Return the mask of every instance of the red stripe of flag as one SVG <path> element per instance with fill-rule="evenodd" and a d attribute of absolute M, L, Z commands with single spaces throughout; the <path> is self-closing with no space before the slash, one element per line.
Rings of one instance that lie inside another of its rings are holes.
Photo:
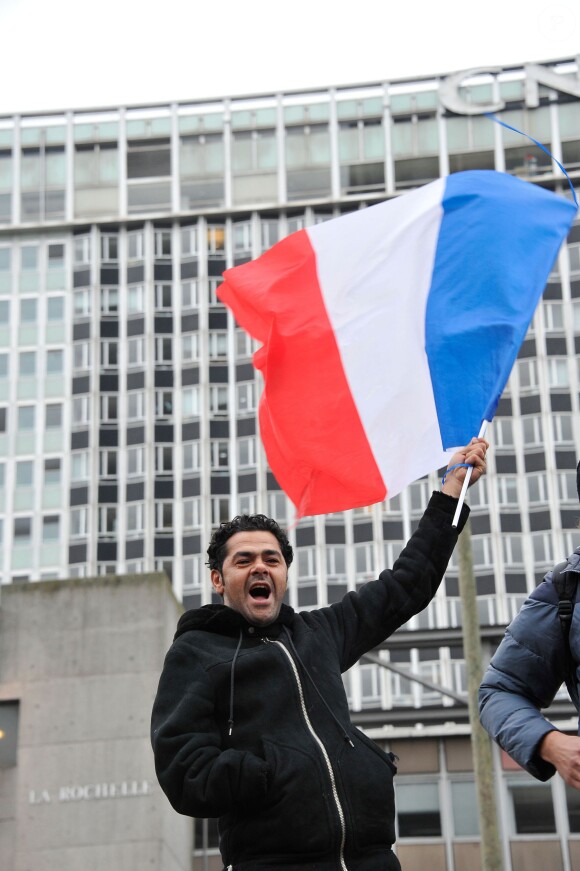
<path fill-rule="evenodd" d="M 385 498 L 386 489 L 374 458 L 346 379 L 335 336 L 328 317 L 318 281 L 315 254 L 306 231 L 302 230 L 284 239 L 258 259 L 226 271 L 217 295 L 233 312 L 238 324 L 263 344 L 254 356 L 254 366 L 263 372 L 264 384 L 259 413 L 261 434 L 269 464 L 279 484 L 297 507 L 298 516 L 331 512 L 374 503 Z M 341 475 L 340 482 L 334 475 L 338 468 Z"/>

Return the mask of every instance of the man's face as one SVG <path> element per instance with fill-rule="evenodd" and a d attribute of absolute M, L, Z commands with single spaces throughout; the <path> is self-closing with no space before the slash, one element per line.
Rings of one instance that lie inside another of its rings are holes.
<path fill-rule="evenodd" d="M 227 540 L 227 555 L 224 561 L 221 574 L 216 568 L 211 571 L 211 581 L 217 593 L 223 596 L 224 604 L 241 613 L 248 622 L 257 625 L 267 625 L 275 621 L 279 613 L 287 586 L 287 568 L 277 539 L 271 532 L 253 530 L 234 534 Z"/>

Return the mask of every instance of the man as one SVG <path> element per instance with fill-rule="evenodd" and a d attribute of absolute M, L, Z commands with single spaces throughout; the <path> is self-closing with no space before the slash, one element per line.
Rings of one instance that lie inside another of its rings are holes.
<path fill-rule="evenodd" d="M 569 786 L 580 789 L 580 737 L 563 734 L 541 714 L 541 709 L 549 706 L 562 683 L 566 680 L 574 705 L 579 709 L 580 609 L 574 608 L 568 639 L 564 633 L 558 613 L 558 593 L 552 584 L 552 570 L 525 602 L 520 611 L 510 625 L 485 674 L 479 692 L 480 721 L 490 735 L 513 759 L 538 780 L 547 781 L 557 770 Z M 580 573 L 579 551 L 568 559 L 563 572 Z M 580 500 L 580 462 L 577 468 L 577 487 Z"/>
<path fill-rule="evenodd" d="M 473 467 L 473 483 L 485 472 L 486 441 L 477 438 L 453 456 L 440 493 L 434 493 L 418 528 L 393 567 L 357 592 L 348 593 L 339 605 L 297 614 L 283 602 L 293 550 L 276 522 L 262 515 L 244 516 L 222 525 L 213 535 L 208 551 L 212 585 L 224 603 L 184 613 L 165 663 L 152 716 L 152 739 L 158 779 L 176 811 L 195 817 L 219 817 L 220 849 L 225 866 L 232 871 L 396 871 L 400 866 L 391 848 L 394 841 L 393 759 L 352 726 L 341 674 L 431 601 L 438 587 L 469 509 L 464 506 L 458 529 L 451 526 L 467 463 Z"/>

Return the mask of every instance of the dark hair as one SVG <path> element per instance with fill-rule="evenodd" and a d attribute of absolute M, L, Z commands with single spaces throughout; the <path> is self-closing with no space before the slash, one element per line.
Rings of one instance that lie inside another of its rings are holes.
<path fill-rule="evenodd" d="M 216 569 L 221 573 L 227 553 L 227 542 L 235 533 L 249 531 L 266 531 L 272 533 L 279 543 L 283 557 L 288 568 L 291 564 L 293 559 L 293 550 L 284 531 L 275 520 L 262 514 L 255 514 L 251 515 L 243 514 L 235 517 L 231 520 L 221 524 L 213 533 L 207 550 L 208 558 L 206 565 L 211 569 Z"/>

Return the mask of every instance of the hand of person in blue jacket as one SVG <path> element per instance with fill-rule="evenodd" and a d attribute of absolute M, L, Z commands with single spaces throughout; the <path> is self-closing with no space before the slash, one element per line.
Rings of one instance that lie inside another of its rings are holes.
<path fill-rule="evenodd" d="M 553 765 L 567 784 L 576 789 L 580 789 L 580 737 L 565 734 L 554 729 L 546 734 L 539 746 L 539 755 L 546 761 Z"/>

